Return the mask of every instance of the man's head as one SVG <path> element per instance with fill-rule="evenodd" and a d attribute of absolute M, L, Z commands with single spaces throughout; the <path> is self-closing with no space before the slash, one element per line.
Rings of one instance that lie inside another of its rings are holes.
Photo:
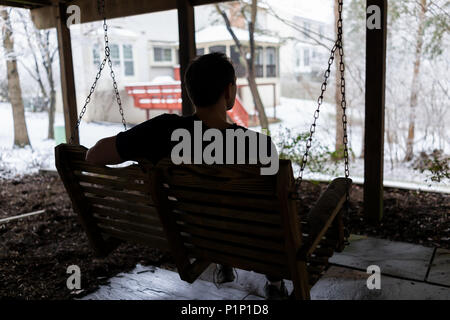
<path fill-rule="evenodd" d="M 212 106 L 221 100 L 223 100 L 227 110 L 231 109 L 234 105 L 236 93 L 236 80 L 234 67 L 226 56 L 221 53 L 211 53 L 195 58 L 188 67 L 185 74 L 185 84 L 190 98 L 196 107 L 201 108 Z"/>

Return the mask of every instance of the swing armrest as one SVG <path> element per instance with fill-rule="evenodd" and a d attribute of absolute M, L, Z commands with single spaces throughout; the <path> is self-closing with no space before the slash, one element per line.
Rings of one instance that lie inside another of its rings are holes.
<path fill-rule="evenodd" d="M 309 235 L 305 240 L 297 255 L 300 260 L 306 259 L 316 248 L 345 202 L 347 187 L 349 190 L 352 182 L 352 179 L 340 178 L 335 178 L 329 185 L 324 193 L 320 197 L 316 204 L 310 211 L 307 216 L 307 220 L 309 228 Z"/>

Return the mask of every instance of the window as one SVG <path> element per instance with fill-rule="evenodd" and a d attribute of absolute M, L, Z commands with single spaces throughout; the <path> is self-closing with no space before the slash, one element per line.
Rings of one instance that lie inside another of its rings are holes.
<path fill-rule="evenodd" d="M 295 63 L 296 67 L 300 67 L 301 65 L 301 48 L 298 44 L 295 49 Z"/>
<path fill-rule="evenodd" d="M 244 77 L 246 73 L 246 71 L 245 62 L 241 56 L 238 47 L 234 45 L 230 47 L 230 50 L 231 60 L 236 72 L 236 77 Z"/>
<path fill-rule="evenodd" d="M 277 73 L 276 66 L 276 60 L 277 62 L 276 55 L 276 48 L 272 47 L 267 47 L 266 50 L 266 77 L 276 77 Z"/>
<path fill-rule="evenodd" d="M 310 23 L 305 21 L 303 24 L 304 30 L 304 34 L 305 38 L 309 38 L 310 36 L 310 31 L 311 27 Z"/>
<path fill-rule="evenodd" d="M 171 62 L 172 60 L 172 51 L 170 48 L 154 47 L 154 61 L 157 62 Z"/>
<path fill-rule="evenodd" d="M 130 44 L 122 44 L 122 51 L 120 51 L 121 46 L 117 44 L 110 44 L 110 56 L 113 66 L 120 67 L 123 61 L 123 71 L 125 76 L 134 76 L 134 67 L 132 45 Z M 97 43 L 93 48 L 93 63 L 98 67 L 102 61 L 102 57 L 104 56 L 104 52 L 102 51 L 100 46 Z M 122 59 L 120 58 L 122 53 Z"/>
<path fill-rule="evenodd" d="M 255 73 L 256 77 L 263 77 L 264 69 L 264 63 L 263 48 L 261 47 L 257 47 L 255 51 Z"/>
<path fill-rule="evenodd" d="M 218 46 L 213 46 L 209 47 L 209 53 L 215 52 L 219 52 L 225 54 L 226 54 L 226 46 L 222 45 L 216 45 Z"/>
<path fill-rule="evenodd" d="M 124 75 L 127 76 L 133 76 L 134 74 L 134 67 L 133 58 L 132 45 L 125 45 L 124 43 L 123 47 L 123 51 L 124 69 Z"/>
<path fill-rule="evenodd" d="M 93 61 L 94 65 L 99 66 L 101 62 L 100 57 L 99 46 L 97 43 L 93 48 Z"/>
<path fill-rule="evenodd" d="M 310 65 L 310 53 L 309 49 L 305 48 L 307 49 L 304 49 L 304 57 L 303 57 L 304 66 L 307 67 Z"/>
<path fill-rule="evenodd" d="M 203 48 L 198 48 L 196 52 L 197 56 L 199 56 L 204 55 L 205 49 Z"/>
<path fill-rule="evenodd" d="M 110 57 L 112 62 L 114 66 L 120 66 L 120 55 L 119 46 L 116 44 L 111 44 L 110 47 Z"/>

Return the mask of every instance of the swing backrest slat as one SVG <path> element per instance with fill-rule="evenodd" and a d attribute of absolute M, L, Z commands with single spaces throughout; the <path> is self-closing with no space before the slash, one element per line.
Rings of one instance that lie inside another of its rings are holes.
<path fill-rule="evenodd" d="M 156 167 L 145 161 L 140 161 L 138 165 L 116 168 L 90 164 L 84 161 L 87 149 L 81 146 L 62 144 L 55 148 L 56 167 L 72 202 L 73 208 L 86 232 L 91 245 L 99 255 L 105 255 L 117 245 L 117 240 L 141 243 L 165 251 L 171 251 L 181 278 L 189 282 L 194 282 L 210 263 L 220 263 L 293 281 L 296 298 L 309 299 L 309 289 L 322 275 L 328 264 L 328 259 L 342 242 L 342 219 L 338 213 L 345 198 L 345 179 L 334 180 L 309 215 L 299 216 L 296 200 L 290 196 L 296 190 L 290 161 L 280 160 L 278 174 L 271 176 L 260 175 L 260 167 L 252 165 L 173 165 L 169 159 L 163 159 Z"/>
<path fill-rule="evenodd" d="M 87 233 L 91 244 L 97 253 L 103 255 L 107 253 L 109 248 L 104 238 L 111 237 L 127 241 L 134 241 L 163 249 L 169 248 L 150 192 L 149 175 L 142 171 L 141 167 L 134 165 L 118 168 L 114 168 L 90 164 L 85 161 L 86 147 L 62 144 L 55 148 L 55 153 L 57 170 L 72 201 L 74 211 L 78 214 L 80 220 Z"/>

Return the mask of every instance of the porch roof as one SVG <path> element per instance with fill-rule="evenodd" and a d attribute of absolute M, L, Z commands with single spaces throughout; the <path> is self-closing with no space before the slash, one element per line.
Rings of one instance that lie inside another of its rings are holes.
<path fill-rule="evenodd" d="M 57 11 L 59 6 L 64 6 L 77 5 L 80 9 L 80 23 L 102 20 L 103 18 L 99 13 L 97 7 L 97 1 L 89 0 L 0 0 L 0 5 L 32 9 L 31 14 L 33 21 L 38 29 L 46 29 L 56 27 L 58 18 Z M 178 9 L 179 0 L 109 0 L 105 2 L 105 11 L 107 19 L 137 15 L 147 13 Z M 190 0 L 188 5 L 194 6 L 231 1 L 229 0 Z"/>

